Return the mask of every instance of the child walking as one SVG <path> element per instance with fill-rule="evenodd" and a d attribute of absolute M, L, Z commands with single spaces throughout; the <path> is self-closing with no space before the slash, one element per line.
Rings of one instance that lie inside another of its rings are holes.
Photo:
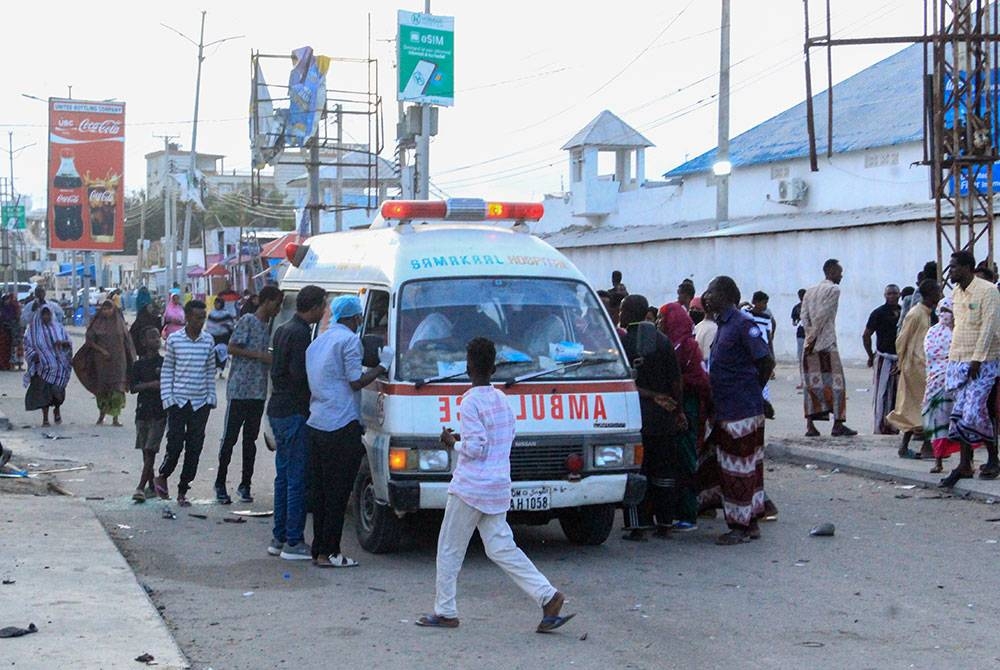
<path fill-rule="evenodd" d="M 496 350 L 493 342 L 485 338 L 475 338 L 467 344 L 467 371 L 473 386 L 462 395 L 460 433 L 444 428 L 440 441 L 455 453 L 457 458 L 438 541 L 436 567 L 436 599 L 434 613 L 419 617 L 415 624 L 426 627 L 457 628 L 459 624 L 456 601 L 457 580 L 473 531 L 478 529 L 488 557 L 501 568 L 542 608 L 543 616 L 536 629 L 540 634 L 554 631 L 575 615 L 560 616 L 564 595 L 554 588 L 516 545 L 505 516 L 511 502 L 510 454 L 515 432 L 515 419 L 505 395 L 491 385 L 490 380 L 495 371 Z"/>
<path fill-rule="evenodd" d="M 132 367 L 131 392 L 138 394 L 135 419 L 136 435 L 135 448 L 141 450 L 143 461 L 140 479 L 136 490 L 132 497 L 135 502 L 142 503 L 148 498 L 156 495 L 153 489 L 154 463 L 165 431 L 167 411 L 163 409 L 160 392 L 160 376 L 163 359 L 159 352 L 161 341 L 159 329 L 149 326 L 142 331 L 139 338 L 141 346 L 140 357 Z"/>

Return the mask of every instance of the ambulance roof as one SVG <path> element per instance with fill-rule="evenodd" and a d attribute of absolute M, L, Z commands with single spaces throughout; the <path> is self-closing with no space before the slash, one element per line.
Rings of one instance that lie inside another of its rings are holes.
<path fill-rule="evenodd" d="M 319 235 L 308 239 L 308 252 L 298 268 L 289 268 L 282 282 L 284 286 L 343 284 L 397 286 L 412 279 L 471 276 L 502 276 L 551 277 L 587 281 L 570 261 L 546 242 L 532 235 L 493 224 L 445 223 L 418 224 Z"/>

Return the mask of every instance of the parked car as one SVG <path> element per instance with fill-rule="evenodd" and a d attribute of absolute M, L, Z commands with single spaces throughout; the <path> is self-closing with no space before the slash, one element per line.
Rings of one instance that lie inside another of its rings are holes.
<path fill-rule="evenodd" d="M 16 287 L 17 297 L 20 302 L 25 303 L 32 298 L 37 285 L 33 282 L 17 282 Z"/>
<path fill-rule="evenodd" d="M 92 306 L 96 306 L 98 303 L 100 292 L 97 287 L 86 287 L 78 290 L 77 295 L 77 304 L 82 299 L 86 292 L 88 296 L 88 305 Z"/>

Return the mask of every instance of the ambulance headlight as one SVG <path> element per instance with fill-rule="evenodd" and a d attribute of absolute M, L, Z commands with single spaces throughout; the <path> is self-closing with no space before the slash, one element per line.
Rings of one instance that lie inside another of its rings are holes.
<path fill-rule="evenodd" d="M 601 468 L 623 467 L 625 463 L 624 446 L 619 446 L 603 445 L 594 447 L 594 467 Z"/>
<path fill-rule="evenodd" d="M 419 471 L 449 471 L 449 454 L 448 450 L 442 449 L 423 449 L 419 451 Z"/>

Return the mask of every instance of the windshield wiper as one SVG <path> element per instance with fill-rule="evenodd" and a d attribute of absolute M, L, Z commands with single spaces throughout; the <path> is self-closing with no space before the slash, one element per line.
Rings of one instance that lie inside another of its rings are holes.
<path fill-rule="evenodd" d="M 434 376 L 416 380 L 412 380 L 416 389 L 418 389 L 425 385 L 433 383 L 447 381 L 467 375 L 467 369 L 460 372 L 444 375 Z M 498 368 L 506 366 L 523 364 L 531 361 L 499 361 L 494 364 Z"/>
<path fill-rule="evenodd" d="M 509 388 L 518 383 L 538 378 L 558 372 L 590 365 L 616 362 L 620 359 L 608 357 L 598 357 L 569 362 L 509 379 L 505 383 L 505 388 Z"/>

